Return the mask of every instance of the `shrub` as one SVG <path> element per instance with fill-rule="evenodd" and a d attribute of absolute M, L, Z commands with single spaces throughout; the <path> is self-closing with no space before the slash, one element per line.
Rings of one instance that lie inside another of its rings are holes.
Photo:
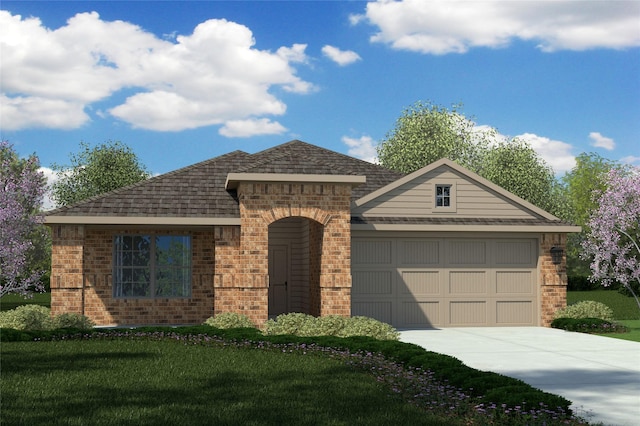
<path fill-rule="evenodd" d="M 316 327 L 316 318 L 310 315 L 299 313 L 280 314 L 275 320 L 271 319 L 265 323 L 264 331 L 266 335 L 286 335 L 307 336 L 311 336 L 315 335 Z"/>
<path fill-rule="evenodd" d="M 400 334 L 390 325 L 368 317 L 358 316 L 349 318 L 334 315 L 318 318 L 302 313 L 291 313 L 280 315 L 274 320 L 268 320 L 265 325 L 264 333 L 267 335 L 293 335 L 306 337 L 311 336 L 335 336 L 340 337 L 363 336 L 370 337 L 381 340 L 398 340 Z"/>
<path fill-rule="evenodd" d="M 612 309 L 602 303 L 594 301 L 582 301 L 575 304 L 571 305 L 559 310 L 554 314 L 554 318 L 574 318 L 578 319 L 583 318 L 598 318 L 607 321 L 612 321 L 614 318 Z"/>
<path fill-rule="evenodd" d="M 557 318 L 551 322 L 551 327 L 568 331 L 603 334 L 604 333 L 623 333 L 629 330 L 623 325 L 609 321 L 604 320 L 597 318 Z"/>
<path fill-rule="evenodd" d="M 396 329 L 390 325 L 368 317 L 359 316 L 349 318 L 344 327 L 337 335 L 341 337 L 360 336 L 367 336 L 382 340 L 399 340 L 399 334 Z"/>
<path fill-rule="evenodd" d="M 0 313 L 0 327 L 5 328 L 12 328 L 18 330 L 47 330 L 52 328 L 53 324 L 51 318 L 51 312 L 49 308 L 37 305 L 23 305 L 11 310 Z"/>
<path fill-rule="evenodd" d="M 214 327 L 221 329 L 242 328 L 256 328 L 255 324 L 246 315 L 233 312 L 225 312 L 209 318 L 205 322 L 205 324 Z"/>
<path fill-rule="evenodd" d="M 54 317 L 52 322 L 53 324 L 53 328 L 71 328 L 82 329 L 84 330 L 93 328 L 96 325 L 90 319 L 83 315 L 76 313 L 63 313 Z"/>

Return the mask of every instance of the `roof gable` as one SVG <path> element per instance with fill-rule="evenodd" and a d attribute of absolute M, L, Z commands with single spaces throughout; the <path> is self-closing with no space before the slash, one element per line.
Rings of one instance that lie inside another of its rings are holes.
<path fill-rule="evenodd" d="M 522 219 L 542 219 L 546 221 L 561 221 L 558 218 L 457 164 L 449 159 L 441 159 L 370 193 L 355 201 L 352 209 L 354 216 L 399 217 L 428 217 Z M 433 208 L 435 199 L 434 190 L 435 184 L 450 183 L 454 185 L 457 208 L 440 212 Z"/>

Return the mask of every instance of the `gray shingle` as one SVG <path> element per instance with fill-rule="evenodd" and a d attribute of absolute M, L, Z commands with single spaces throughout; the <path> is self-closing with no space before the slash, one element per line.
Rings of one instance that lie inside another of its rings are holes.
<path fill-rule="evenodd" d="M 397 179 L 403 175 L 379 166 L 300 141 L 295 140 L 254 154 L 236 151 L 131 185 L 100 196 L 94 197 L 74 205 L 60 208 L 47 213 L 47 215 L 64 216 L 96 216 L 173 217 L 204 218 L 202 217 L 239 218 L 239 207 L 235 192 L 225 190 L 226 175 L 231 172 L 268 173 L 352 175 L 366 176 L 367 183 L 354 189 L 352 199 L 357 199 Z"/>

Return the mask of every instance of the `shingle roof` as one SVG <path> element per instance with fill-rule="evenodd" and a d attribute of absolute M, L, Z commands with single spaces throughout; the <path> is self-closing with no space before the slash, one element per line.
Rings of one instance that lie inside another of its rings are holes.
<path fill-rule="evenodd" d="M 369 217 L 351 216 L 351 224 L 364 225 L 425 225 L 496 225 L 519 226 L 527 225 L 528 226 L 556 226 L 560 227 L 569 226 L 574 226 L 569 223 L 561 221 L 554 221 L 543 218 L 523 219 L 499 218 L 462 218 L 440 217 Z"/>
<path fill-rule="evenodd" d="M 100 196 L 94 197 L 71 206 L 67 206 L 48 212 L 47 216 L 181 217 L 190 218 L 218 217 L 223 218 L 239 218 L 239 207 L 235 192 L 225 190 L 225 179 L 230 172 L 263 173 L 355 175 L 366 176 L 366 184 L 353 188 L 352 199 L 354 200 L 396 180 L 403 175 L 379 166 L 310 144 L 295 140 L 254 154 L 236 151 L 165 174 L 147 180 Z"/>

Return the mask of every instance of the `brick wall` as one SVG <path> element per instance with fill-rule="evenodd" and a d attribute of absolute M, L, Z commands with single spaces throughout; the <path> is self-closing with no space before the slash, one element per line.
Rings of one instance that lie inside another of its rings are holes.
<path fill-rule="evenodd" d="M 350 259 L 350 201 L 351 189 L 350 185 L 334 184 L 269 183 L 251 183 L 241 182 L 238 189 L 238 197 L 240 202 L 241 226 L 239 233 L 231 227 L 219 227 L 216 231 L 216 238 L 221 244 L 216 243 L 216 312 L 235 311 L 247 314 L 259 325 L 268 319 L 268 228 L 271 223 L 287 217 L 304 217 L 311 220 L 310 233 L 310 313 L 317 315 L 337 314 L 346 316 L 350 315 L 350 292 L 351 282 Z M 225 263 L 228 267 L 220 267 L 225 259 L 236 259 Z"/>
<path fill-rule="evenodd" d="M 150 231 L 146 229 L 109 229 L 89 228 L 73 225 L 58 225 L 53 227 L 52 256 L 52 315 L 67 312 L 83 313 L 98 325 L 186 324 L 198 324 L 213 315 L 214 236 L 212 231 Z M 190 298 L 171 298 L 138 299 L 113 298 L 112 266 L 113 237 L 118 234 L 175 235 L 192 235 L 192 292 Z"/>
<path fill-rule="evenodd" d="M 555 311 L 566 306 L 566 292 L 567 286 L 566 263 L 566 234 L 542 234 L 540 241 L 540 271 L 539 278 L 541 291 L 540 296 L 541 315 L 540 324 L 548 328 L 552 322 Z M 564 251 L 561 265 L 553 264 L 550 250 L 553 246 L 562 248 Z"/>

